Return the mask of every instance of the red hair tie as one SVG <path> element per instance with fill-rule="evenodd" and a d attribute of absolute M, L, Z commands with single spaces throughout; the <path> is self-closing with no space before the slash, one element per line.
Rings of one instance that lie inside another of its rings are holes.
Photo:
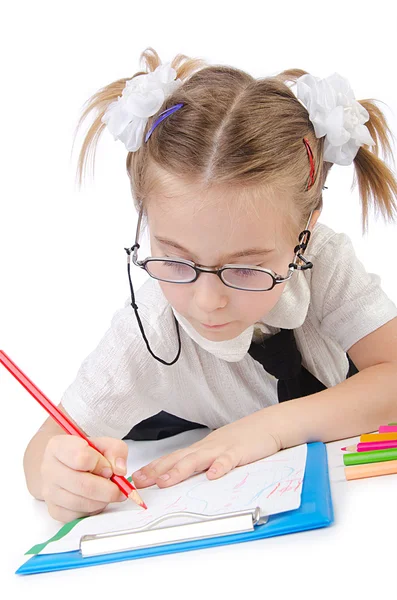
<path fill-rule="evenodd" d="M 313 153 L 308 140 L 307 138 L 303 138 L 303 141 L 305 145 L 309 159 L 310 163 L 310 172 L 309 177 L 310 181 L 308 185 L 307 190 L 311 188 L 314 183 L 315 168 L 314 159 Z"/>

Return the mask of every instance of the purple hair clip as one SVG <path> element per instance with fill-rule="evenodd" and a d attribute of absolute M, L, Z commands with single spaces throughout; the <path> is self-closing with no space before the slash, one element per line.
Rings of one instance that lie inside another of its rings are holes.
<path fill-rule="evenodd" d="M 183 103 L 179 103 L 162 112 L 153 124 L 148 132 L 145 137 L 145 143 L 147 142 L 155 128 L 157 127 L 157 125 L 170 115 L 180 109 L 184 104 Z"/>

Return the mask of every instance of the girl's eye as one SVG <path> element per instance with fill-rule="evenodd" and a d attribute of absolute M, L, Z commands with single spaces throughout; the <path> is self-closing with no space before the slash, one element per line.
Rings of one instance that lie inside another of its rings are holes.
<path fill-rule="evenodd" d="M 273 285 L 273 279 L 271 275 L 265 271 L 252 268 L 228 268 L 223 273 L 223 279 L 225 283 L 230 285 L 230 286 L 244 289 L 263 290 L 271 289 Z"/>
<path fill-rule="evenodd" d="M 188 265 L 170 260 L 171 261 L 164 261 L 163 260 L 162 265 L 166 268 L 172 269 L 179 272 L 185 272 L 188 268 L 188 270 L 192 269 Z"/>
<path fill-rule="evenodd" d="M 146 269 L 151 276 L 160 280 L 171 282 L 184 282 L 186 283 L 194 281 L 196 274 L 194 268 L 189 265 L 171 259 L 169 260 L 151 260 L 147 262 Z"/>
<path fill-rule="evenodd" d="M 259 272 L 253 269 L 234 269 L 234 273 L 238 276 L 244 278 L 256 276 L 258 273 Z"/>

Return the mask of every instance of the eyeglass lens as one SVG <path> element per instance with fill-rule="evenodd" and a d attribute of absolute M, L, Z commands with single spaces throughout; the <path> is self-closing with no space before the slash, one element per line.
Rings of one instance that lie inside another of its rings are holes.
<path fill-rule="evenodd" d="M 196 275 L 195 269 L 186 264 L 175 261 L 149 260 L 146 263 L 146 269 L 149 275 L 158 279 L 173 282 L 190 282 L 195 279 Z"/>
<path fill-rule="evenodd" d="M 243 289 L 252 290 L 266 290 L 273 287 L 273 279 L 271 275 L 265 272 L 254 269 L 246 268 L 236 269 L 238 268 L 227 268 L 222 273 L 222 280 L 231 286 Z"/>

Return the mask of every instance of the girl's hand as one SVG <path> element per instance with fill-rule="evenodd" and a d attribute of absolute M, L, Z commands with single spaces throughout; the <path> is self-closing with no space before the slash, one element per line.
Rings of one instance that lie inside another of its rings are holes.
<path fill-rule="evenodd" d="M 235 467 L 250 463 L 275 453 L 281 449 L 281 442 L 277 434 L 266 431 L 262 414 L 255 413 L 212 432 L 207 437 L 185 449 L 179 450 L 154 461 L 132 474 L 132 478 L 137 488 L 141 488 L 157 484 L 160 488 L 169 487 L 186 479 L 197 472 L 207 471 L 207 476 L 210 480 L 219 478 Z"/>
<path fill-rule="evenodd" d="M 66 435 L 55 435 L 49 440 L 44 453 L 41 467 L 42 483 L 42 495 L 47 505 L 49 513 L 54 519 L 64 522 L 68 522 L 77 518 L 101 512 L 109 503 L 124 501 L 126 497 L 113 482 L 109 480 L 113 473 L 120 475 L 125 475 L 128 450 L 127 444 L 121 440 L 105 437 L 91 439 L 103 456 L 87 444 L 85 440 L 76 436 Z"/>

